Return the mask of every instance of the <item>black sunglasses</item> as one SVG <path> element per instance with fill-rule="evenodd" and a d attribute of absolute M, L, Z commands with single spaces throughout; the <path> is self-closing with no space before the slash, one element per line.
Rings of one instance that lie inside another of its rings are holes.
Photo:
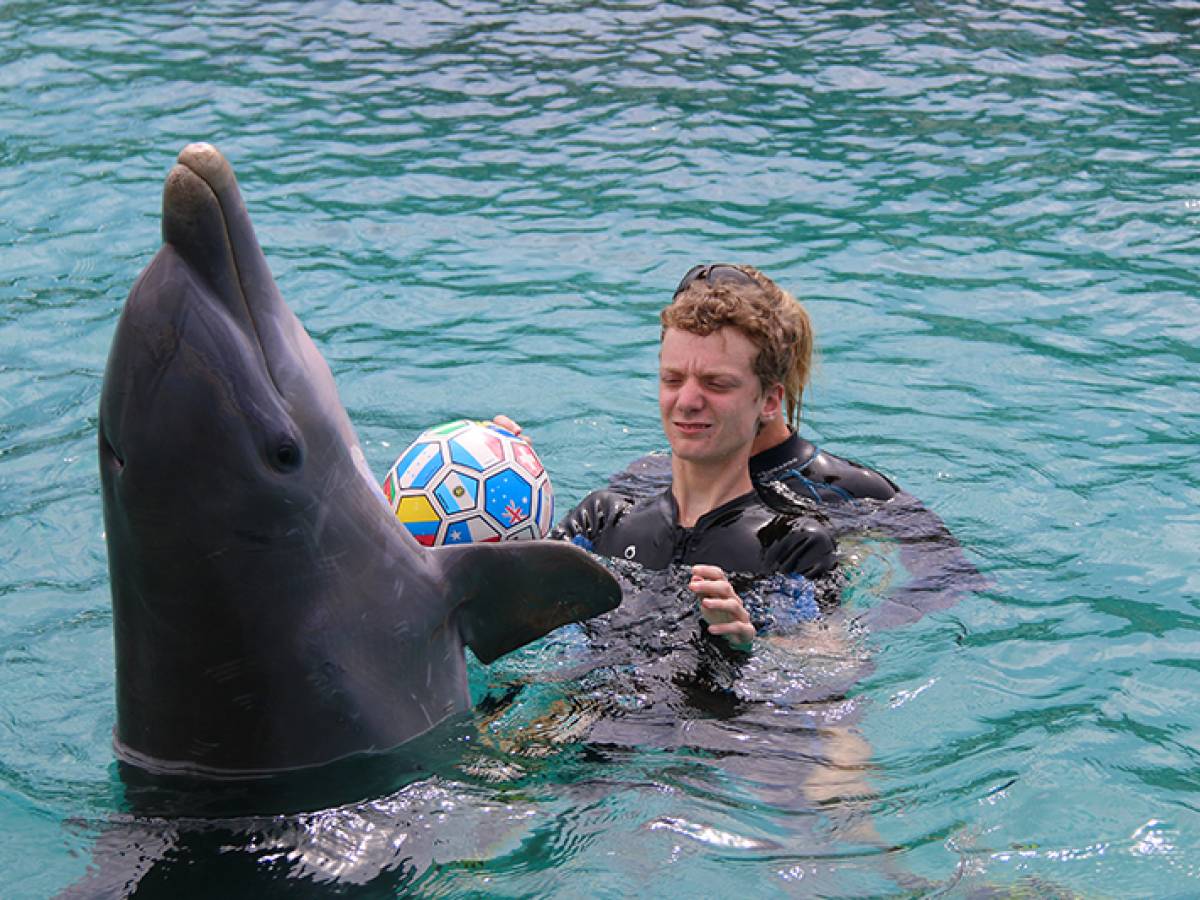
<path fill-rule="evenodd" d="M 704 264 L 692 267 L 685 275 L 675 290 L 673 296 L 676 296 L 687 289 L 698 279 L 703 277 L 708 285 L 713 286 L 724 283 L 728 284 L 747 285 L 759 288 L 758 282 L 746 273 L 730 264 Z"/>

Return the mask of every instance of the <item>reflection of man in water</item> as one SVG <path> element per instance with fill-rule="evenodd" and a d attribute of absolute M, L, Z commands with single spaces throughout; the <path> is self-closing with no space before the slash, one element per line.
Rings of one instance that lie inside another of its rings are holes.
<path fill-rule="evenodd" d="M 721 266 L 693 270 L 676 291 L 671 303 L 663 310 L 658 392 L 662 427 L 672 450 L 669 484 L 663 492 L 638 500 L 611 490 L 593 492 L 560 523 L 551 536 L 570 539 L 600 554 L 634 560 L 649 569 L 664 569 L 671 565 L 693 565 L 690 588 L 701 598 L 701 613 L 711 634 L 723 636 L 733 647 L 746 648 L 757 632 L 740 597 L 730 584 L 726 572 L 794 575 L 812 579 L 828 573 L 836 566 L 835 543 L 821 519 L 796 508 L 783 515 L 765 505 L 755 492 L 749 469 L 754 440 L 767 429 L 777 430 L 798 368 L 806 375 L 812 334 L 803 342 L 795 319 L 768 289 L 773 284 L 737 267 Z"/>

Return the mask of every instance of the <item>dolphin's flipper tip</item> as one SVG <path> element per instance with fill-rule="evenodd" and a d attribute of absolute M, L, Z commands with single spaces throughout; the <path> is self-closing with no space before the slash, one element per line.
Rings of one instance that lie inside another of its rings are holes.
<path fill-rule="evenodd" d="M 482 662 L 489 663 L 563 625 L 586 619 L 614 609 L 621 601 L 621 589 L 613 575 L 579 548 L 557 540 L 445 547 L 434 551 L 443 563 L 447 578 L 458 586 L 467 598 L 460 608 L 460 627 L 465 642 Z"/>

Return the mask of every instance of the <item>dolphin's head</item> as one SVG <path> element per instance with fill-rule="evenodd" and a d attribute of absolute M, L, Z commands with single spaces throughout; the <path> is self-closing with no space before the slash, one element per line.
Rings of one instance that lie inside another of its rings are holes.
<path fill-rule="evenodd" d="M 343 490 L 359 495 L 367 484 L 344 484 L 346 471 L 370 476 L 328 367 L 304 329 L 280 296 L 258 243 L 229 162 L 210 144 L 186 146 L 167 178 L 163 195 L 163 247 L 133 287 L 113 341 L 101 403 L 99 443 L 107 506 L 120 520 L 108 525 L 138 530 L 140 547 L 153 546 L 155 534 L 173 541 L 190 529 L 196 545 L 218 553 L 227 543 L 283 538 L 263 530 L 287 530 L 319 498 Z"/>
<path fill-rule="evenodd" d="M 299 708 L 307 701 L 300 692 L 283 690 L 274 680 L 312 681 L 294 670 L 322 657 L 313 644 L 324 631 L 315 617 L 336 618 L 336 602 L 354 582 L 346 573 L 393 561 L 412 542 L 391 515 L 371 478 L 326 363 L 275 287 L 228 161 L 211 145 L 186 146 L 166 180 L 163 197 L 163 246 L 132 288 L 116 330 L 105 374 L 99 417 L 99 453 L 117 649 L 118 746 L 149 749 L 168 758 L 190 740 L 183 702 L 225 710 L 242 703 L 247 723 L 273 721 L 261 711 L 266 698 L 292 697 Z M 269 664 L 260 648 L 292 643 Z"/>

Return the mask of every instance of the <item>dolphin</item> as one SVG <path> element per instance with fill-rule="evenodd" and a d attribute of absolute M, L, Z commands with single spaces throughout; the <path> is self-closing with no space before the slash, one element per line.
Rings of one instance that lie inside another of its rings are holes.
<path fill-rule="evenodd" d="M 570 544 L 544 541 L 424 549 L 397 523 L 374 480 L 324 359 L 275 286 L 228 160 L 210 144 L 191 144 L 183 149 L 165 181 L 162 215 L 163 245 L 133 286 L 118 322 L 104 376 L 98 423 L 99 460 L 112 597 L 116 676 L 115 754 L 122 762 L 150 774 L 205 779 L 247 779 L 297 771 L 400 745 L 470 706 L 464 646 L 486 664 L 564 624 L 611 610 L 620 602 L 620 588 L 604 567 Z"/>

